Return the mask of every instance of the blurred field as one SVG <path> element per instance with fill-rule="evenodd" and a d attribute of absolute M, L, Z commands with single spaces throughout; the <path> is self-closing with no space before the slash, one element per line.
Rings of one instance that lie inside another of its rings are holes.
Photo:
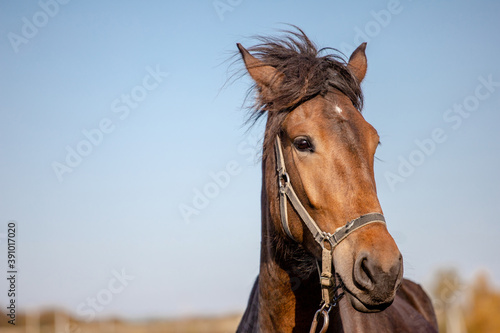
<path fill-rule="evenodd" d="M 454 269 L 442 269 L 435 274 L 433 284 L 430 291 L 437 317 L 439 326 L 439 332 L 444 333 L 500 333 L 500 291 L 491 281 L 487 272 L 479 272 L 472 282 L 466 283 Z"/>
<path fill-rule="evenodd" d="M 432 297 L 439 324 L 439 332 L 444 333 L 500 333 L 500 291 L 490 280 L 487 272 L 481 272 L 471 281 L 465 282 L 454 269 L 443 269 L 436 273 L 428 291 Z M 62 311 L 45 311 L 26 314 L 18 314 L 16 318 L 16 327 L 8 324 L 6 315 L 1 313 L 0 333 L 128 333 L 234 333 L 242 315 L 238 314 L 216 317 L 198 317 L 168 320 L 134 321 L 112 320 L 87 322 L 78 320 Z"/>
<path fill-rule="evenodd" d="M 188 318 L 172 320 L 161 320 L 142 322 L 131 322 L 116 320 L 84 322 L 75 319 L 60 311 L 48 311 L 40 313 L 21 314 L 16 317 L 16 326 L 9 325 L 5 319 L 0 324 L 0 332 L 5 333 L 114 333 L 211 333 L 234 333 L 242 315 L 232 315 L 210 318 Z"/>

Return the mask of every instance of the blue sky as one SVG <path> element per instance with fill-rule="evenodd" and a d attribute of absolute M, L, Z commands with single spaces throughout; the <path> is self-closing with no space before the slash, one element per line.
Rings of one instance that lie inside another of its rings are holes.
<path fill-rule="evenodd" d="M 500 281 L 498 205 L 500 197 L 499 159 L 500 51 L 500 3 L 493 1 L 373 1 L 369 2 L 211 1 L 128 1 L 119 3 L 42 0 L 0 3 L 0 153 L 0 241 L 5 242 L 8 221 L 15 220 L 18 225 L 19 306 L 26 309 L 51 306 L 64 308 L 82 319 L 115 315 L 131 318 L 143 318 L 242 311 L 258 269 L 260 237 L 260 182 L 259 145 L 263 123 L 246 132 L 242 105 L 250 80 L 246 77 L 224 85 L 238 67 L 230 66 L 237 41 L 251 47 L 253 34 L 275 34 L 286 22 L 300 26 L 320 47 L 329 46 L 349 52 L 361 42 L 367 41 L 368 72 L 364 84 L 366 118 L 379 131 L 382 143 L 375 168 L 380 201 L 392 232 L 404 257 L 406 276 L 425 284 L 439 267 L 456 267 L 465 278 L 471 278 L 478 269 L 487 269 L 498 285 Z M 181 214 L 189 206 L 193 215 Z M 199 199 L 200 193 L 211 196 L 205 200 Z M 89 305 L 93 298 L 98 300 L 98 306 Z M 0 267 L 6 270 L 3 258 Z"/>

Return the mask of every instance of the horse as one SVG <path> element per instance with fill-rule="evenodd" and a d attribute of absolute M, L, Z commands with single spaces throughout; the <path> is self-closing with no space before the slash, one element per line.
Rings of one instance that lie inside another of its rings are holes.
<path fill-rule="evenodd" d="M 316 332 L 318 327 L 324 332 L 437 332 L 437 323 L 431 300 L 418 284 L 403 278 L 403 263 L 402 256 L 394 240 L 389 233 L 377 195 L 374 174 L 374 155 L 380 140 L 376 130 L 362 116 L 363 98 L 361 84 L 367 71 L 366 43 L 361 44 L 346 61 L 338 50 L 327 48 L 319 50 L 300 28 L 296 27 L 280 37 L 259 36 L 259 45 L 246 49 L 238 42 L 237 46 L 247 72 L 255 83 L 250 89 L 254 92 L 255 100 L 250 117 L 254 122 L 267 115 L 263 144 L 262 159 L 261 223 L 262 232 L 259 274 L 252 289 L 246 310 L 237 329 L 237 333 L 265 332 Z"/>

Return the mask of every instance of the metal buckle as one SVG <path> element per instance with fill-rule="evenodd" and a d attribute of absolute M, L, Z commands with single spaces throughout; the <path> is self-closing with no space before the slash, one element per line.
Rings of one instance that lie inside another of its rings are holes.
<path fill-rule="evenodd" d="M 279 177 L 278 184 L 280 189 L 284 188 L 290 183 L 289 174 L 288 176 L 287 172 L 281 172 L 279 173 Z"/>

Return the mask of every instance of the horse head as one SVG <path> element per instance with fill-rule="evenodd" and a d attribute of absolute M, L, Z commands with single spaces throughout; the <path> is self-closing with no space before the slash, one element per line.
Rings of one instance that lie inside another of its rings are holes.
<path fill-rule="evenodd" d="M 365 52 L 366 44 L 359 45 L 346 63 L 334 55 L 319 56 L 314 46 L 304 34 L 295 34 L 300 41 L 290 39 L 282 43 L 272 40 L 250 49 L 255 56 L 238 44 L 239 49 L 247 69 L 254 81 L 257 92 L 256 116 L 267 114 L 267 121 L 263 155 L 265 186 L 264 191 L 269 202 L 271 228 L 281 241 L 297 243 L 319 262 L 322 258 L 322 247 L 328 247 L 333 251 L 333 265 L 334 271 L 353 307 L 361 312 L 374 312 L 382 310 L 391 304 L 402 279 L 403 271 L 402 257 L 395 242 L 389 233 L 385 223 L 370 223 L 351 233 L 333 248 L 327 241 L 323 246 L 309 230 L 295 207 L 289 201 L 285 203 L 288 213 L 285 228 L 279 204 L 279 179 L 276 172 L 277 160 L 274 150 L 276 143 L 275 136 L 279 137 L 287 176 L 300 202 L 320 230 L 331 235 L 351 221 L 368 213 L 383 213 L 377 196 L 374 172 L 374 157 L 379 141 L 378 133 L 364 118 L 361 112 L 362 96 L 360 85 L 366 73 L 367 63 Z"/>

